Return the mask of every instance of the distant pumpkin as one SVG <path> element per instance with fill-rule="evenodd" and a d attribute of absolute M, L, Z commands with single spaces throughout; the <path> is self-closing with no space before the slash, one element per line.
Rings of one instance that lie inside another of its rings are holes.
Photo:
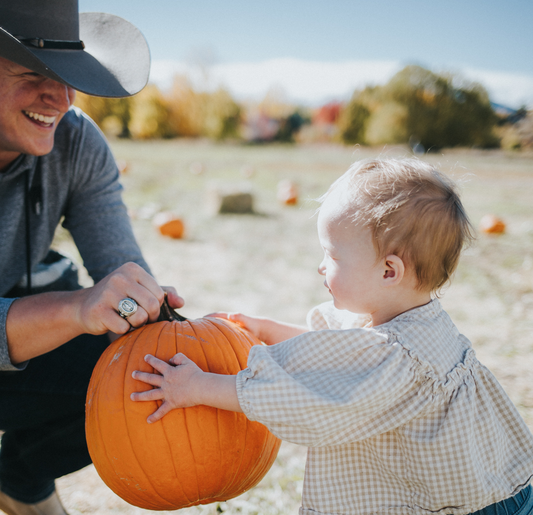
<path fill-rule="evenodd" d="M 136 402 L 130 400 L 131 393 L 151 389 L 150 385 L 132 379 L 134 370 L 154 371 L 143 359 L 149 353 L 167 362 L 176 353 L 183 352 L 203 370 L 221 374 L 235 374 L 246 367 L 248 354 L 252 346 L 261 343 L 250 333 L 229 321 L 213 318 L 186 320 L 165 307 L 178 318 L 147 325 L 130 332 L 113 342 L 102 355 L 94 370 L 88 390 L 86 406 L 86 433 L 89 452 L 95 467 L 103 481 L 118 495 L 132 505 L 151 510 L 174 510 L 197 505 L 227 500 L 240 495 L 258 483 L 270 469 L 277 455 L 281 442 L 262 424 L 248 420 L 244 414 L 202 406 L 173 410 L 157 423 L 148 424 L 146 419 L 161 403 L 156 401 Z"/>
<path fill-rule="evenodd" d="M 297 204 L 298 200 L 298 189 L 296 185 L 292 182 L 288 180 L 283 180 L 278 183 L 277 192 L 277 197 L 278 201 L 286 205 L 293 205 Z"/>
<path fill-rule="evenodd" d="M 502 234 L 506 231 L 506 226 L 503 220 L 492 214 L 488 214 L 483 216 L 480 222 L 480 230 L 487 234 Z"/>
<path fill-rule="evenodd" d="M 153 217 L 153 224 L 160 234 L 176 239 L 180 239 L 184 237 L 185 227 L 181 218 L 170 212 L 160 212 Z"/>
<path fill-rule="evenodd" d="M 117 159 L 116 162 L 116 164 L 120 174 L 124 174 L 128 173 L 129 169 L 129 166 L 127 161 L 122 159 Z"/>

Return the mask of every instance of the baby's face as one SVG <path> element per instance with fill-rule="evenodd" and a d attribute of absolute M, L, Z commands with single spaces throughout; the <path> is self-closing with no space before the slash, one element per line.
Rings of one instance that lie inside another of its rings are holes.
<path fill-rule="evenodd" d="M 380 262 L 376 262 L 376 254 L 370 230 L 356 225 L 347 218 L 341 206 L 343 205 L 341 194 L 333 191 L 328 196 L 321 207 L 318 218 L 318 234 L 321 245 L 324 251 L 324 258 L 319 267 L 318 272 L 325 277 L 324 284 L 328 289 L 333 298 L 334 304 L 338 309 L 342 309 L 361 314 L 373 314 L 380 306 L 381 282 L 384 272 Z"/>

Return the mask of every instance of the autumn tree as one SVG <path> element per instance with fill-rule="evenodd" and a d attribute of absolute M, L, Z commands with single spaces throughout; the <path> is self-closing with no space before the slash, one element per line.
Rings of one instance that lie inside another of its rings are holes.
<path fill-rule="evenodd" d="M 494 132 L 496 117 L 484 88 L 477 83 L 465 81 L 451 75 L 439 75 L 418 66 L 408 66 L 399 72 L 384 86 L 370 87 L 354 94 L 341 116 L 341 136 L 344 142 L 373 144 L 418 142 L 426 149 L 459 146 L 477 146 L 481 147 L 494 146 L 497 142 Z"/>

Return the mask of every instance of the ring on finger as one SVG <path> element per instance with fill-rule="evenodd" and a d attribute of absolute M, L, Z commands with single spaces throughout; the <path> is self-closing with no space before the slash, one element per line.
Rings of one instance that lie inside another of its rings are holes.
<path fill-rule="evenodd" d="M 119 302 L 118 307 L 118 313 L 122 318 L 126 319 L 136 313 L 138 306 L 137 302 L 131 298 L 124 298 Z"/>

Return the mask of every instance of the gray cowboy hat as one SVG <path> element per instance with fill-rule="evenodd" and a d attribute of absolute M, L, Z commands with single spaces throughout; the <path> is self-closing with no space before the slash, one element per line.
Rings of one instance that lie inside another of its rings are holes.
<path fill-rule="evenodd" d="M 125 97 L 139 92 L 147 84 L 150 68 L 150 53 L 145 38 L 135 26 L 120 17 L 103 13 L 78 13 L 78 0 L 0 0 L 0 56 L 77 90 L 92 95 L 108 97 Z"/>

